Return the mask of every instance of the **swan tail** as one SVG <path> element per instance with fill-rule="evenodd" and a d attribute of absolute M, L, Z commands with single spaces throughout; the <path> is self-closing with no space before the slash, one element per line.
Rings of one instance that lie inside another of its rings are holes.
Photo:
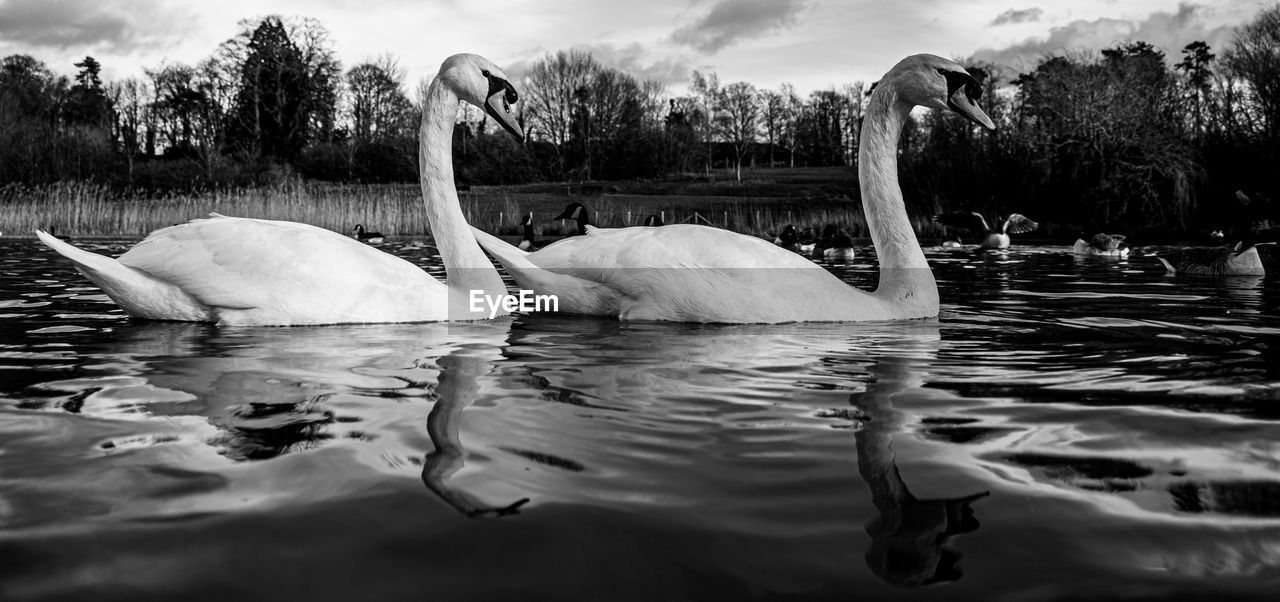
<path fill-rule="evenodd" d="M 521 287 L 539 291 L 554 283 L 558 276 L 534 264 L 528 257 L 530 253 L 522 250 L 495 236 L 474 227 L 472 229 L 478 242 L 483 249 L 495 258 L 504 269 L 513 276 Z"/>
<path fill-rule="evenodd" d="M 41 242 L 72 262 L 78 271 L 100 288 L 129 315 L 140 318 L 165 320 L 210 321 L 211 317 L 205 307 L 193 297 L 176 286 L 121 263 L 115 259 L 78 248 L 43 231 L 36 230 L 36 234 Z"/>
<path fill-rule="evenodd" d="M 483 249 L 496 258 L 505 266 L 509 263 L 516 265 L 527 264 L 528 267 L 534 267 L 532 263 L 527 259 L 528 253 L 505 241 L 478 228 L 472 227 L 473 232 L 478 242 Z"/>

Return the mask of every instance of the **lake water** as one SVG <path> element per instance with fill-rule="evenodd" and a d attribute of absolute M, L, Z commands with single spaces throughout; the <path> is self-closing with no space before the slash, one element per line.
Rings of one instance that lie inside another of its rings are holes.
<path fill-rule="evenodd" d="M 727 326 L 643 324 L 536 314 L 481 323 L 235 329 L 204 325 L 132 322 L 66 262 L 31 240 L 0 239 L 0 600 L 122 599 L 786 600 L 980 600 L 1268 598 L 1280 587 L 1280 288 L 1276 279 L 1191 280 L 1167 277 L 1151 257 L 1076 259 L 1063 248 L 1018 248 L 1007 254 L 930 252 L 944 305 L 940 319 L 882 324 Z M 406 242 L 382 247 L 442 274 L 430 246 Z M 874 285 L 873 261 L 830 268 L 852 284 Z M 84 243 L 114 256 L 129 242 Z"/>

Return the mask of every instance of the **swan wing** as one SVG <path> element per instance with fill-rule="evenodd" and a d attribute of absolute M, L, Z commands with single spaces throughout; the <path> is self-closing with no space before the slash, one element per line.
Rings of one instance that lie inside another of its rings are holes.
<path fill-rule="evenodd" d="M 979 212 L 961 211 L 941 213 L 934 216 L 934 221 L 941 224 L 951 227 L 959 228 L 975 232 L 984 233 L 991 231 L 984 217 Z"/>
<path fill-rule="evenodd" d="M 412 264 L 337 233 L 300 223 L 217 216 L 159 230 L 120 257 L 118 262 L 175 286 L 217 312 L 220 321 L 229 323 L 286 324 L 436 320 L 447 317 L 447 287 Z"/>
<path fill-rule="evenodd" d="M 1000 231 L 1003 233 L 1018 234 L 1034 231 L 1038 226 L 1038 223 L 1018 213 L 1014 213 L 1009 215 L 1003 224 Z"/>

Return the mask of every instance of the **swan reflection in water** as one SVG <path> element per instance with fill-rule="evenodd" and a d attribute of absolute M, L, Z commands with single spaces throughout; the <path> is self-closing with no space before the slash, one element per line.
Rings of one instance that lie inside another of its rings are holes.
<path fill-rule="evenodd" d="M 895 398 L 924 385 L 928 375 L 925 369 L 929 360 L 936 359 L 938 337 L 935 325 L 931 337 L 928 332 L 901 340 L 902 348 L 878 356 L 870 368 L 872 379 L 865 391 L 851 395 L 850 404 L 863 412 L 868 420 L 856 436 L 859 472 L 870 488 L 873 502 L 880 514 L 866 525 L 872 540 L 866 555 L 868 566 L 877 576 L 894 585 L 910 587 L 955 581 L 962 577 L 959 563 L 961 555 L 952 545 L 953 537 L 977 530 L 979 523 L 970 504 L 990 494 L 985 491 L 957 497 L 921 500 L 910 492 L 900 473 L 892 446 L 894 435 L 903 432 L 908 416 L 894 405 Z"/>
<path fill-rule="evenodd" d="M 906 586 L 950 581 L 960 577 L 952 537 L 978 527 L 970 504 L 985 493 L 938 500 L 917 500 L 903 481 L 891 443 L 910 420 L 901 404 L 928 376 L 926 368 L 940 345 L 937 323 L 854 325 L 705 326 L 634 324 L 544 316 L 477 324 L 433 324 L 295 329 L 223 329 L 191 324 L 127 324 L 84 354 L 127 375 L 49 383 L 47 391 L 81 398 L 83 413 L 109 419 L 128 413 L 137 431 L 154 433 L 152 450 L 133 461 L 189 463 L 202 474 L 227 474 L 223 485 L 182 502 L 191 508 L 229 509 L 247 498 L 284 502 L 365 489 L 376 472 L 403 476 L 405 464 L 420 464 L 420 477 L 427 490 L 463 517 L 509 517 L 539 504 L 620 505 L 655 515 L 715 505 L 723 510 L 705 518 L 707 533 L 765 531 L 787 524 L 838 525 L 850 502 L 857 506 L 872 540 L 865 558 L 876 576 Z M 814 397 L 813 380 L 828 382 L 836 392 L 865 381 L 867 388 L 848 399 L 871 419 L 855 436 L 858 471 L 871 490 L 870 504 L 840 472 L 851 443 L 823 412 L 845 399 Z M 114 504 L 127 515 L 169 512 L 173 499 Z M 481 411 L 463 427 L 469 407 Z M 193 421 L 200 428 L 181 433 Z"/>
<path fill-rule="evenodd" d="M 439 359 L 437 363 L 440 368 L 439 382 L 435 389 L 437 398 L 427 418 L 427 430 L 434 449 L 424 457 L 421 479 L 428 489 L 465 516 L 473 518 L 487 516 L 501 517 L 516 514 L 521 506 L 529 502 L 530 498 L 524 497 L 504 506 L 491 506 L 485 504 L 469 493 L 450 486 L 448 479 L 465 465 L 466 455 L 459 433 L 462 413 L 479 395 L 479 378 L 490 373 L 495 360 L 502 359 L 498 348 L 474 344 L 461 346 L 449 355 Z"/>

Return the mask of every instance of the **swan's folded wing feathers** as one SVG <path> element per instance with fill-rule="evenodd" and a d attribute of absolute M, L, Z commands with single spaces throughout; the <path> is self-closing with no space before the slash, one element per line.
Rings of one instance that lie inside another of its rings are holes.
<path fill-rule="evenodd" d="M 422 293 L 423 281 L 439 283 L 422 277 L 416 266 L 344 236 L 305 224 L 236 218 L 195 220 L 189 227 L 160 230 L 119 258 L 121 262 L 177 285 L 210 307 L 241 309 L 272 307 L 285 311 L 304 312 L 329 311 L 358 312 L 362 304 L 378 303 L 382 298 Z M 378 283 L 377 291 L 369 291 L 369 283 Z"/>

